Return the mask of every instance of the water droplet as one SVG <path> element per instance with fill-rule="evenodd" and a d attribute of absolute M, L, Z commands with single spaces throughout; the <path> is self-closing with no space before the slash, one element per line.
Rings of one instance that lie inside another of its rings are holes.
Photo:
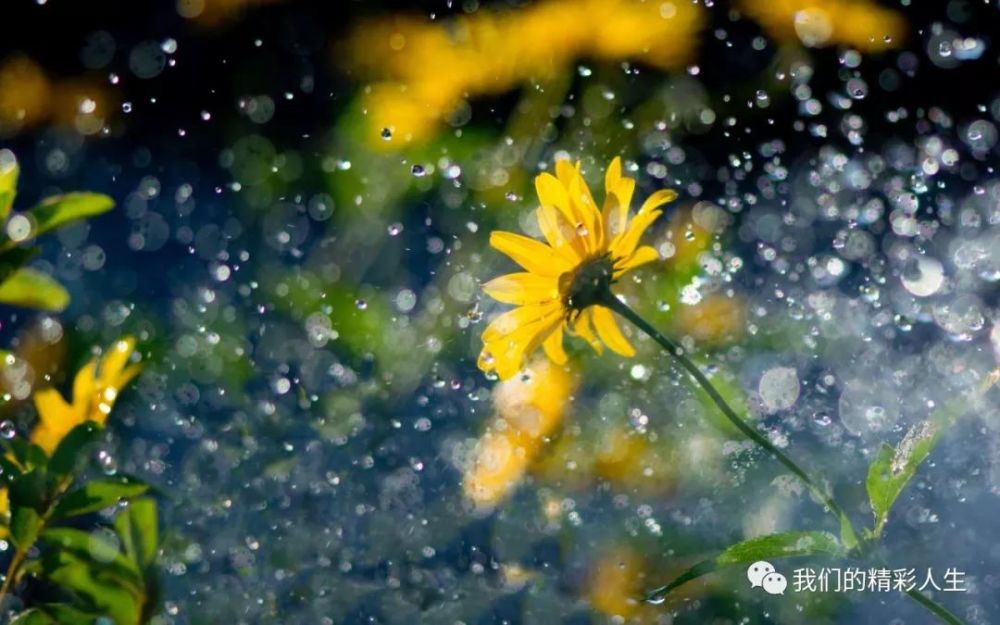
<path fill-rule="evenodd" d="M 403 225 L 399 222 L 394 222 L 387 227 L 387 233 L 391 236 L 396 236 L 400 234 L 404 229 Z"/>
<path fill-rule="evenodd" d="M 388 128 L 387 127 L 382 129 L 380 135 L 382 139 L 388 141 L 392 139 L 392 131 Z"/>
<path fill-rule="evenodd" d="M 0 423 L 0 434 L 3 438 L 8 440 L 13 439 L 16 435 L 16 428 L 13 422 L 9 420 L 5 420 Z"/>
<path fill-rule="evenodd" d="M 423 166 L 418 164 L 414 164 L 411 168 L 411 174 L 416 177 L 422 177 L 426 174 L 426 170 Z"/>

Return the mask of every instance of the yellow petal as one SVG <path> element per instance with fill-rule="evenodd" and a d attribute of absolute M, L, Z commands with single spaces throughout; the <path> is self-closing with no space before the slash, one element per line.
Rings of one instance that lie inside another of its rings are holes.
<path fill-rule="evenodd" d="M 557 303 L 547 303 L 535 305 L 524 305 L 505 312 L 493 319 L 481 335 L 484 342 L 492 342 L 511 334 L 524 327 L 533 324 L 539 324 L 549 317 L 552 313 L 561 310 L 561 305 Z"/>
<path fill-rule="evenodd" d="M 612 243 L 611 248 L 612 257 L 616 259 L 627 258 L 633 254 L 640 239 L 645 231 L 663 212 L 659 210 L 653 210 L 653 211 L 637 215 L 629 224 L 625 232 Z"/>
<path fill-rule="evenodd" d="M 565 365 L 568 360 L 563 344 L 563 338 L 562 323 L 543 341 L 543 346 L 545 353 L 551 361 L 559 365 Z"/>
<path fill-rule="evenodd" d="M 41 447 L 46 454 L 51 454 L 65 435 L 76 426 L 85 421 L 82 408 L 68 404 L 63 398 L 58 391 L 52 388 L 46 388 L 34 392 L 33 399 L 40 420 L 32 432 L 31 441 Z"/>
<path fill-rule="evenodd" d="M 651 211 L 666 203 L 670 202 L 676 199 L 678 194 L 673 189 L 661 189 L 650 195 L 643 203 L 639 210 L 638 215 L 642 215 Z"/>
<path fill-rule="evenodd" d="M 584 248 L 575 231 L 560 211 L 552 206 L 544 204 L 538 207 L 536 214 L 540 229 L 553 250 L 572 264 L 576 264 L 585 257 Z"/>
<path fill-rule="evenodd" d="M 97 359 L 92 359 L 83 367 L 79 370 L 74 379 L 73 390 L 73 404 L 79 406 L 85 406 L 91 401 L 97 389 L 98 384 L 97 375 L 97 369 L 98 363 Z"/>
<path fill-rule="evenodd" d="M 568 159 L 561 159 L 556 161 L 555 165 L 557 177 L 559 181 L 565 188 L 569 188 L 572 181 L 579 175 L 578 170 Z"/>
<path fill-rule="evenodd" d="M 116 383 L 118 378 L 128 361 L 134 349 L 135 341 L 131 336 L 118 341 L 109 349 L 100 362 L 100 368 L 99 377 L 102 383 L 109 385 L 120 386 Z"/>
<path fill-rule="evenodd" d="M 611 310 L 601 306 L 594 306 L 592 314 L 594 325 L 601 340 L 613 351 L 625 357 L 631 357 L 635 355 L 635 350 L 622 333 L 617 323 Z"/>
<path fill-rule="evenodd" d="M 598 209 L 582 176 L 577 175 L 570 183 L 569 188 L 570 201 L 577 216 L 576 233 L 583 242 L 585 249 L 589 252 L 598 251 L 603 243 L 603 226 Z"/>
<path fill-rule="evenodd" d="M 605 187 L 606 191 L 616 187 L 618 183 L 622 178 L 621 174 L 622 170 L 621 158 L 616 156 L 609 165 L 606 171 L 605 178 Z"/>
<path fill-rule="evenodd" d="M 603 214 L 604 226 L 608 240 L 612 240 L 623 233 L 626 227 L 629 207 L 635 186 L 635 180 L 628 178 L 621 178 L 613 185 L 607 186 Z"/>
<path fill-rule="evenodd" d="M 502 275 L 482 285 L 483 291 L 491 297 L 501 302 L 515 305 L 536 304 L 559 298 L 558 283 L 556 279 L 525 272 Z"/>
<path fill-rule="evenodd" d="M 616 279 L 625 273 L 635 268 L 648 263 L 660 260 L 659 254 L 656 249 L 651 246 L 641 246 L 635 250 L 631 256 L 618 260 L 614 266 L 614 278 Z"/>
<path fill-rule="evenodd" d="M 555 208 L 570 222 L 575 224 L 577 217 L 573 212 L 567 191 L 567 187 L 558 179 L 549 173 L 544 172 L 535 177 L 535 188 L 541 205 Z"/>
<path fill-rule="evenodd" d="M 490 237 L 490 245 L 516 262 L 529 272 L 544 276 L 557 277 L 571 268 L 571 264 L 555 253 L 553 249 L 546 245 L 531 238 L 508 232 L 498 231 L 492 233 Z"/>
<path fill-rule="evenodd" d="M 484 346 L 478 361 L 479 367 L 485 371 L 494 371 L 502 379 L 509 379 L 523 368 L 526 356 L 533 352 L 551 332 L 556 327 L 562 323 L 561 308 L 553 305 L 548 312 L 539 317 L 536 311 L 532 311 L 532 321 L 514 327 L 510 332 L 503 334 L 495 334 L 488 338 L 484 332 Z"/>
<path fill-rule="evenodd" d="M 593 307 L 581 311 L 572 324 L 572 331 L 589 343 L 592 348 L 599 354 L 603 353 L 603 346 L 594 333 L 591 318 L 591 311 Z"/>

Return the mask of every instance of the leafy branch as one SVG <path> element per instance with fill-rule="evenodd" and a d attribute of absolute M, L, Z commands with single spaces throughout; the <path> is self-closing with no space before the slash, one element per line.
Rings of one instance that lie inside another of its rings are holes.
<path fill-rule="evenodd" d="M 662 603 L 673 590 L 688 582 L 726 566 L 751 563 L 755 561 L 817 555 L 838 558 L 869 553 L 872 544 L 880 538 L 893 504 L 949 427 L 970 408 L 971 403 L 982 396 L 1000 380 L 1000 368 L 989 374 L 973 397 L 958 397 L 932 413 L 927 421 L 912 428 L 896 448 L 884 444 L 869 467 L 866 485 L 874 518 L 873 528 L 865 530 L 861 540 L 848 516 L 834 498 L 788 456 L 742 419 L 696 364 L 674 343 L 608 291 L 600 302 L 627 319 L 661 346 L 693 379 L 730 423 L 741 433 L 773 456 L 802 482 L 837 520 L 840 530 L 839 538 L 827 532 L 798 531 L 779 533 L 747 540 L 730 546 L 716 556 L 695 565 L 667 584 L 649 592 L 645 599 L 652 603 Z M 950 625 L 962 625 L 961 621 L 945 608 L 917 590 L 909 590 L 905 594 Z"/>

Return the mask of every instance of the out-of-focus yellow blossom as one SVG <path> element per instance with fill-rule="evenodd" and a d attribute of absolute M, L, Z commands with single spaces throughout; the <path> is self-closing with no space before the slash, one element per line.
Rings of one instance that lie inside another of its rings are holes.
<path fill-rule="evenodd" d="M 120 390 L 140 372 L 141 364 L 128 364 L 136 343 L 131 336 L 117 342 L 101 357 L 92 359 L 77 374 L 74 379 L 72 403 L 67 403 L 55 388 L 41 389 L 34 394 L 34 401 L 39 420 L 31 436 L 31 441 L 41 447 L 47 454 L 51 454 L 65 435 L 78 425 L 89 420 L 104 425 Z"/>
<path fill-rule="evenodd" d="M 178 14 L 185 18 L 192 19 L 209 26 L 217 26 L 235 17 L 240 13 L 258 6 L 277 3 L 284 0 L 177 0 L 176 7 Z"/>
<path fill-rule="evenodd" d="M 649 195 L 631 220 L 629 214 L 636 180 L 622 176 L 621 159 L 615 158 L 606 171 L 603 208 L 598 207 L 581 173 L 580 164 L 572 165 L 566 160 L 556 161 L 556 176 L 543 172 L 535 180 L 540 203 L 537 220 L 547 244 L 515 233 L 496 231 L 491 234 L 490 245 L 518 263 L 526 271 L 501 276 L 485 284 L 483 290 L 496 300 L 518 306 L 493 320 L 482 334 L 484 344 L 478 363 L 481 369 L 496 373 L 502 380 L 514 376 L 522 367 L 525 359 L 541 346 L 554 363 L 563 364 L 568 360 L 563 345 L 564 330 L 580 336 L 600 353 L 604 344 L 618 354 L 630 358 L 635 352 L 619 327 L 610 308 L 592 299 L 610 292 L 610 286 L 631 270 L 660 258 L 655 248 L 639 244 L 643 234 L 661 214 L 660 206 L 676 198 L 676 192 L 666 188 Z"/>
<path fill-rule="evenodd" d="M 28 57 L 19 55 L 8 58 L 0 66 L 0 134 L 12 135 L 24 127 L 29 127 L 39 123 L 48 117 L 51 97 L 51 86 L 43 70 Z"/>
<path fill-rule="evenodd" d="M 592 488 L 600 481 L 605 481 L 618 490 L 637 491 L 644 494 L 669 495 L 677 484 L 675 461 L 671 448 L 660 443 L 652 443 L 646 436 L 619 426 L 596 432 L 589 426 L 579 431 L 572 427 L 564 431 L 549 451 L 530 468 L 531 473 L 548 484 L 565 491 L 578 491 Z M 546 516 L 550 517 L 549 511 L 545 510 Z"/>
<path fill-rule="evenodd" d="M 663 612 L 658 608 L 642 602 L 641 598 L 651 584 L 646 575 L 647 563 L 644 557 L 635 549 L 625 546 L 618 546 L 604 554 L 593 564 L 587 586 L 586 593 L 592 607 L 596 610 L 608 616 L 635 623 L 655 623 L 657 618 Z"/>
<path fill-rule="evenodd" d="M 741 10 L 761 25 L 770 36 L 780 41 L 800 41 L 808 47 L 820 47 L 830 45 L 849 45 L 863 52 L 877 52 L 899 47 L 906 34 L 906 22 L 900 14 L 868 0 L 740 0 L 738 5 Z"/>
<path fill-rule="evenodd" d="M 597 444 L 594 467 L 596 475 L 621 488 L 637 489 L 648 494 L 654 493 L 662 495 L 673 490 L 676 482 L 669 451 L 663 447 L 651 444 L 647 437 L 623 428 L 616 428 L 607 432 Z"/>
<path fill-rule="evenodd" d="M 673 319 L 674 328 L 679 333 L 690 336 L 703 343 L 711 344 L 730 343 L 742 336 L 744 328 L 744 306 L 741 299 L 720 294 L 713 294 L 706 297 L 696 305 L 692 306 L 683 305 L 676 308 Z"/>
<path fill-rule="evenodd" d="M 85 79 L 51 80 L 35 62 L 23 55 L 15 55 L 0 63 L 0 136 L 11 136 L 27 128 L 50 122 L 62 127 L 73 128 L 83 135 L 94 135 L 103 128 L 113 106 L 113 98 L 108 90 L 95 81 Z"/>
<path fill-rule="evenodd" d="M 10 513 L 10 505 L 9 494 L 6 488 L 0 490 L 0 539 L 6 539 L 9 535 Z"/>
<path fill-rule="evenodd" d="M 463 487 L 466 498 L 481 509 L 489 509 L 497 505 L 517 486 L 552 434 L 561 426 L 574 385 L 573 375 L 541 357 L 530 364 L 525 375 L 498 384 L 494 396 L 496 416 L 478 442 L 463 479 Z"/>
<path fill-rule="evenodd" d="M 544 0 L 525 8 L 511 11 L 482 11 L 436 23 L 416 17 L 397 17 L 363 22 L 338 49 L 338 58 L 345 67 L 377 81 L 363 99 L 363 107 L 368 116 L 373 146 L 392 150 L 429 137 L 468 98 L 506 92 L 532 80 L 563 72 L 577 58 L 639 61 L 664 70 L 682 68 L 694 55 L 697 34 L 705 20 L 700 6 L 687 1 L 643 2 L 636 0 Z M 378 139 L 383 127 L 392 133 L 392 142 Z"/>

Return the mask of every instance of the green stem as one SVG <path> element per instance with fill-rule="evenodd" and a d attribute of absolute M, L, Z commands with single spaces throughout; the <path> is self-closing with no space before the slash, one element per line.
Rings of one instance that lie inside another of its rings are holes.
<path fill-rule="evenodd" d="M 669 355 L 677 361 L 706 393 L 721 412 L 741 433 L 767 451 L 807 486 L 816 498 L 820 500 L 838 519 L 842 536 L 848 548 L 852 549 L 858 545 L 856 533 L 848 517 L 836 501 L 829 495 L 802 469 L 792 460 L 765 437 L 739 417 L 704 374 L 685 354 L 684 349 L 662 334 L 609 291 L 600 303 L 622 316 L 660 345 Z"/>
<path fill-rule="evenodd" d="M 965 625 L 961 620 L 945 608 L 929 598 L 919 591 L 915 590 L 911 590 L 906 593 L 908 597 L 915 601 L 946 623 L 950 625 Z"/>
<path fill-rule="evenodd" d="M 18 546 L 13 555 L 0 590 L 0 604 L 12 589 L 13 585 L 20 576 L 20 568 L 34 543 Z M 45 529 L 52 516 L 61 497 L 72 484 L 73 480 L 72 476 L 67 476 L 56 487 L 55 495 L 39 518 L 38 526 L 36 532 L 36 539 Z"/>

